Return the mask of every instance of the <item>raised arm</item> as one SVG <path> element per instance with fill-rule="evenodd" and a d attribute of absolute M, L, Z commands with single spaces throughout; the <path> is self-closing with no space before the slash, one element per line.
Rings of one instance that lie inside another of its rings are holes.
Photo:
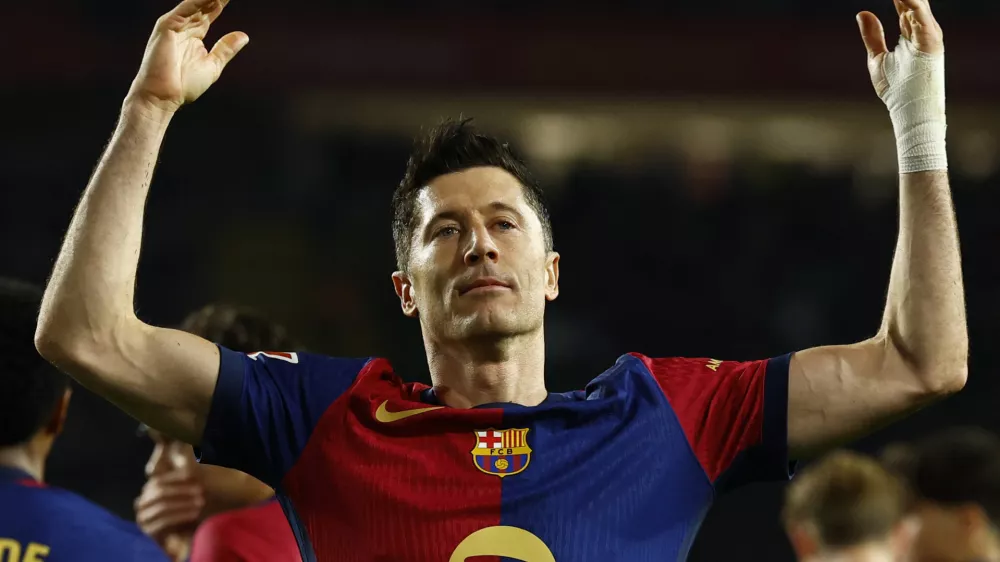
<path fill-rule="evenodd" d="M 900 207 L 899 232 L 881 328 L 875 337 L 855 345 L 815 348 L 794 354 L 790 363 L 788 437 L 793 453 L 800 456 L 857 436 L 919 408 L 936 399 L 961 389 L 966 382 L 968 343 L 958 236 L 948 179 L 945 140 L 944 44 L 941 30 L 926 0 L 894 0 L 900 17 L 901 41 L 894 51 L 888 52 L 881 23 L 868 11 L 857 16 L 866 47 L 873 85 L 889 109 L 897 140 L 900 169 Z"/>
<path fill-rule="evenodd" d="M 147 45 L 142 65 L 124 102 L 117 127 L 85 191 L 73 217 L 44 296 L 36 334 L 38 352 L 86 386 L 150 426 L 191 443 L 199 442 L 219 370 L 219 352 L 213 344 L 189 334 L 145 325 L 134 313 L 133 298 L 142 232 L 143 209 L 159 150 L 168 125 L 176 110 L 199 97 L 219 77 L 224 67 L 249 40 L 244 33 L 228 33 L 208 52 L 201 40 L 229 0 L 186 0 L 159 19 Z"/>

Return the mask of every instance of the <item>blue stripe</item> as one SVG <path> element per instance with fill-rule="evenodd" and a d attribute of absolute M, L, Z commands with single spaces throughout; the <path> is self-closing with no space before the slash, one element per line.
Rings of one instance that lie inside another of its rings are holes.
<path fill-rule="evenodd" d="M 305 524 L 298 515 L 290 499 L 284 493 L 278 492 L 276 497 L 282 508 L 289 523 L 298 545 L 301 558 L 303 562 L 317 562 L 317 558 L 315 552 L 308 535 Z"/>

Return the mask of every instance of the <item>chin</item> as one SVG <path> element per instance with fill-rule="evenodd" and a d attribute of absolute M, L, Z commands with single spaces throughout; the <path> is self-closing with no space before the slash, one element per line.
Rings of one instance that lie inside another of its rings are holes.
<path fill-rule="evenodd" d="M 487 309 L 475 312 L 458 322 L 457 331 L 460 337 L 470 338 L 493 337 L 507 337 L 522 334 L 532 329 L 512 311 L 504 311 L 492 309 Z"/>

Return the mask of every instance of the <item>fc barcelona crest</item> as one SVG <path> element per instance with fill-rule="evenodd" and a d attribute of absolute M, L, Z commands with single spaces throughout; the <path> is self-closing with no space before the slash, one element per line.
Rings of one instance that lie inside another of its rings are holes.
<path fill-rule="evenodd" d="M 530 461 L 532 449 L 528 446 L 526 437 L 530 429 L 508 429 L 500 430 L 491 429 L 475 432 L 477 442 L 471 453 L 476 467 L 484 473 L 495 475 L 501 478 L 517 474 L 525 470 Z"/>

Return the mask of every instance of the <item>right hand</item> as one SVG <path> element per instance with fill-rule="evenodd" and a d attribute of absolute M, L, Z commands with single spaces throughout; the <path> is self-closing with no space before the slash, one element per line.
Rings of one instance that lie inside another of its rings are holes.
<path fill-rule="evenodd" d="M 171 11 L 159 18 L 146 47 L 142 64 L 129 92 L 129 99 L 142 104 L 151 109 L 172 113 L 186 103 L 193 102 L 207 90 L 220 76 L 224 68 L 249 41 L 249 37 L 243 32 L 232 32 L 219 39 L 209 52 L 203 41 L 211 24 L 220 14 L 229 0 L 184 0 Z"/>
<path fill-rule="evenodd" d="M 161 546 L 173 560 L 184 560 L 189 553 L 194 532 L 200 521 L 205 503 L 203 486 L 192 471 L 185 470 L 173 470 L 169 472 L 150 476 L 135 503 L 136 521 L 141 530 Z"/>

